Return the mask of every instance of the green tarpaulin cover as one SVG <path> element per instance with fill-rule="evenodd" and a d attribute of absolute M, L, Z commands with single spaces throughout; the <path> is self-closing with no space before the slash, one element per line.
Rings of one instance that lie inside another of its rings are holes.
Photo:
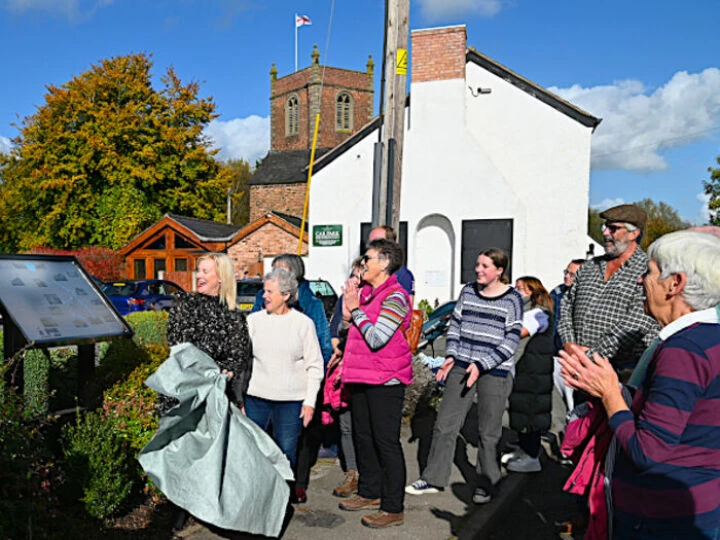
<path fill-rule="evenodd" d="M 272 536 L 279 535 L 287 507 L 289 492 L 287 481 L 294 477 L 288 460 L 270 437 L 229 401 L 225 393 L 227 380 L 211 357 L 190 344 L 186 343 L 171 347 L 170 356 L 145 383 L 157 392 L 179 399 L 179 403 L 160 419 L 159 427 L 152 439 L 139 455 L 140 464 L 160 490 L 174 503 L 201 520 L 222 528 Z"/>

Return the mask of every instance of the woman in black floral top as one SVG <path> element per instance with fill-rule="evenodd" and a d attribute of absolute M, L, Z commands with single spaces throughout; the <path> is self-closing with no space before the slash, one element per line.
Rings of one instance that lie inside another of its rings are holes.
<path fill-rule="evenodd" d="M 245 317 L 236 307 L 236 284 L 231 258 L 225 254 L 210 253 L 204 255 L 198 260 L 197 281 L 197 293 L 179 293 L 170 311 L 167 330 L 168 343 L 172 346 L 181 343 L 191 343 L 213 358 L 223 372 L 229 373 L 228 397 L 242 409 L 252 370 L 252 349 Z"/>
<path fill-rule="evenodd" d="M 184 292 L 176 294 L 168 316 L 167 337 L 169 345 L 191 343 L 214 359 L 224 374 L 228 373 L 229 383 L 227 387 L 228 398 L 244 411 L 244 401 L 252 370 L 252 349 L 245 317 L 236 307 L 236 284 L 231 258 L 225 254 L 208 253 L 198 259 L 197 282 L 197 294 Z M 178 532 L 185 526 L 189 513 L 185 510 L 176 506 L 173 518 L 173 529 Z M 160 395 L 158 408 L 162 415 L 177 404 L 177 399 Z"/>

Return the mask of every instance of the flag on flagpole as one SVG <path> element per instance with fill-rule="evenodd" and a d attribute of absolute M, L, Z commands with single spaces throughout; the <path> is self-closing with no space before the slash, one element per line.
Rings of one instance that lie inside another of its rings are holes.
<path fill-rule="evenodd" d="M 296 13 L 295 18 L 295 24 L 296 28 L 306 25 L 310 25 L 312 24 L 311 20 L 308 16 L 304 15 L 297 15 Z"/>

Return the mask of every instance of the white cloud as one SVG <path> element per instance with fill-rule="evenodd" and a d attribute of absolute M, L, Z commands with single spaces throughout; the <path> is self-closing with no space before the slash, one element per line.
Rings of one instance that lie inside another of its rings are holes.
<path fill-rule="evenodd" d="M 613 199 L 607 198 L 599 202 L 590 204 L 590 207 L 594 210 L 603 211 L 609 208 L 623 204 L 627 202 L 622 198 L 617 198 Z"/>
<path fill-rule="evenodd" d="M 710 220 L 710 214 L 708 204 L 711 197 L 703 192 L 699 192 L 696 196 L 697 201 L 701 203 L 701 206 L 699 210 L 697 215 L 691 221 L 696 225 L 701 225 L 708 224 Z"/>
<path fill-rule="evenodd" d="M 7 138 L 3 136 L 0 136 L 0 153 L 9 153 L 11 146 L 10 139 Z"/>
<path fill-rule="evenodd" d="M 204 131 L 214 142 L 214 147 L 221 149 L 216 157 L 221 160 L 234 159 L 244 159 L 254 166 L 255 161 L 265 156 L 270 146 L 270 125 L 269 118 L 253 115 L 246 118 L 238 118 L 227 121 L 213 120 Z"/>
<path fill-rule="evenodd" d="M 429 20 L 436 20 L 448 17 L 453 17 L 467 15 L 471 13 L 476 13 L 482 16 L 491 17 L 497 14 L 502 8 L 503 0 L 418 0 L 424 17 Z"/>
<path fill-rule="evenodd" d="M 7 9 L 16 14 L 23 14 L 29 11 L 42 11 L 61 15 L 65 17 L 71 22 L 81 22 L 89 19 L 94 15 L 97 10 L 112 4 L 115 0 L 7 0 Z"/>
<path fill-rule="evenodd" d="M 549 90 L 578 106 L 603 119 L 592 139 L 592 167 L 597 170 L 604 169 L 623 169 L 644 172 L 664 170 L 669 166 L 662 155 L 662 150 L 694 143 L 706 137 L 710 132 L 720 129 L 720 68 L 709 68 L 693 75 L 685 71 L 678 72 L 662 87 L 649 91 L 641 82 L 634 80 L 619 81 L 609 86 L 600 86 L 585 88 L 575 85 L 569 88 L 550 88 Z"/>

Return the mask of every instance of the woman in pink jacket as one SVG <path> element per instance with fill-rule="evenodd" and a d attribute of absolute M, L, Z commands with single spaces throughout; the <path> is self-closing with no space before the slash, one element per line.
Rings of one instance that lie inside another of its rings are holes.
<path fill-rule="evenodd" d="M 351 394 L 352 427 L 359 473 L 358 495 L 339 504 L 340 508 L 348 511 L 379 510 L 362 518 L 362 524 L 374 528 L 383 528 L 402 524 L 404 520 L 404 487 L 406 476 L 405 462 L 400 441 L 400 431 L 405 387 L 412 382 L 412 356 L 403 329 L 408 329 L 411 313 L 410 298 L 393 274 L 402 265 L 403 255 L 399 244 L 385 240 L 376 240 L 370 243 L 363 259 L 363 281 L 367 284 L 359 290 L 355 281 L 349 279 L 344 286 L 343 302 L 351 314 L 351 325 L 345 350 L 342 377 L 343 383 L 349 386 Z"/>

